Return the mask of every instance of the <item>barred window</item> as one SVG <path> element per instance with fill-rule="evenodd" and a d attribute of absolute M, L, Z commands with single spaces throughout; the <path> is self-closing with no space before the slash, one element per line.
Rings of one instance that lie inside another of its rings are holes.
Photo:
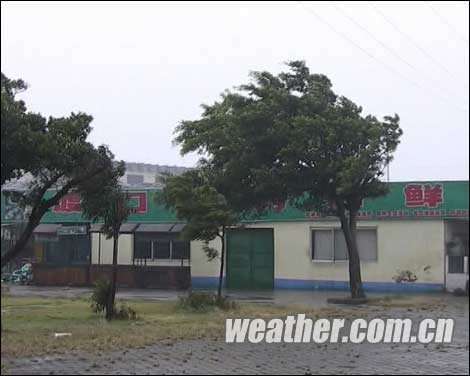
<path fill-rule="evenodd" d="M 172 258 L 175 259 L 189 259 L 190 255 L 190 242 L 182 240 L 174 240 L 172 243 Z"/>
<path fill-rule="evenodd" d="M 152 244 L 150 240 L 143 239 L 141 240 L 136 240 L 135 245 L 135 258 L 138 259 L 151 259 L 152 257 Z"/>
<path fill-rule="evenodd" d="M 170 240 L 162 239 L 158 240 L 154 240 L 152 243 L 153 247 L 153 259 L 170 259 L 171 257 L 171 245 Z"/>
<path fill-rule="evenodd" d="M 178 238 L 179 233 L 147 233 L 143 235 L 137 234 L 135 236 L 135 259 L 160 260 L 169 260 L 173 259 L 177 260 L 190 258 L 190 241 L 182 240 Z"/>

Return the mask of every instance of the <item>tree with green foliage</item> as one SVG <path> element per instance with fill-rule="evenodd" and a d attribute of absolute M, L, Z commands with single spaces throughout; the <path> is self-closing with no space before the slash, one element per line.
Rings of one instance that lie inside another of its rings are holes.
<path fill-rule="evenodd" d="M 112 271 L 107 295 L 106 310 L 106 319 L 111 320 L 115 314 L 115 299 L 117 284 L 117 272 L 119 237 L 121 225 L 127 220 L 130 211 L 128 194 L 122 191 L 119 184 L 119 177 L 123 175 L 124 171 L 124 164 L 121 162 L 116 169 L 117 173 L 114 175 L 114 179 L 108 180 L 101 185 L 100 182 L 93 179 L 87 183 L 90 187 L 87 195 L 83 197 L 81 204 L 83 216 L 95 222 L 103 223 L 100 230 L 110 239 L 113 238 L 113 252 Z"/>
<path fill-rule="evenodd" d="M 177 218 L 186 222 L 182 236 L 189 240 L 199 240 L 204 242 L 204 250 L 209 260 L 220 258 L 220 267 L 217 297 L 220 302 L 222 298 L 222 286 L 224 273 L 225 251 L 225 237 L 227 229 L 237 224 L 238 220 L 237 215 L 233 212 L 224 196 L 221 194 L 211 185 L 208 171 L 200 170 L 192 170 L 182 175 L 176 176 L 169 176 L 164 179 L 164 186 L 160 200 L 164 202 L 168 208 L 175 210 Z M 209 242 L 217 238 L 220 239 L 221 244 L 220 255 L 217 249 L 209 246 Z"/>
<path fill-rule="evenodd" d="M 21 80 L 11 80 L 1 73 L 1 169 L 2 191 L 7 195 L 7 199 L 27 212 L 26 225 L 15 244 L 2 255 L 1 262 L 2 267 L 18 255 L 23 249 L 42 217 L 66 195 L 72 191 L 77 191 L 84 198 L 90 189 L 89 180 L 98 179 L 103 182 L 114 179 L 116 172 L 113 160 L 113 155 L 106 146 L 94 147 L 87 139 L 91 129 L 90 124 L 93 118 L 85 113 L 72 114 L 67 117 L 47 119 L 40 115 L 28 112 L 24 102 L 16 98 L 18 94 L 26 89 L 27 85 Z M 3 185 L 14 179 L 23 179 L 26 189 L 9 189 Z"/>
<path fill-rule="evenodd" d="M 44 130 L 45 124 L 45 120 L 41 115 L 27 112 L 24 101 L 16 99 L 16 96 L 27 89 L 26 83 L 22 80 L 10 80 L 1 72 L 1 183 L 3 185 L 8 180 L 21 176 L 23 170 L 30 170 L 35 161 L 35 155 L 31 151 L 35 149 L 36 145 L 31 133 Z"/>
<path fill-rule="evenodd" d="M 381 121 L 375 116 L 363 114 L 362 108 L 347 98 L 334 93 L 330 80 L 324 75 L 311 73 L 303 61 L 288 62 L 289 71 L 274 75 L 266 71 L 252 73 L 252 83 L 240 86 L 236 91 L 226 91 L 219 102 L 204 106 L 201 120 L 181 122 L 177 128 L 175 142 L 180 145 L 183 154 L 196 151 L 203 156 L 199 164 L 218 172 L 213 182 L 214 186 L 238 212 L 264 209 L 274 202 L 286 200 L 306 210 L 317 210 L 339 217 L 348 250 L 350 291 L 353 298 L 365 298 L 362 283 L 359 255 L 356 238 L 357 214 L 364 199 L 377 197 L 386 194 L 387 185 L 380 180 L 396 149 L 402 133 L 397 115 L 384 117 Z"/>

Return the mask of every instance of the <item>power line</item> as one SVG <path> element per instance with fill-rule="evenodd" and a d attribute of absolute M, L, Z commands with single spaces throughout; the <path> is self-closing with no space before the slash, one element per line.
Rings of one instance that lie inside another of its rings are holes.
<path fill-rule="evenodd" d="M 405 76 L 403 76 L 400 72 L 396 71 L 393 67 L 385 63 L 376 57 L 358 44 L 353 40 L 346 34 L 342 32 L 337 29 L 330 23 L 322 17 L 315 11 L 311 8 L 305 5 L 301 0 L 297 2 L 305 9 L 312 14 L 318 19 L 332 29 L 336 33 L 360 50 L 370 58 L 374 60 L 391 72 L 410 82 L 415 86 L 419 86 L 418 84 L 410 80 Z"/>
<path fill-rule="evenodd" d="M 335 9 L 354 24 L 368 35 L 390 53 L 413 70 L 414 71 L 421 75 L 428 80 L 433 81 L 433 78 L 426 75 L 418 68 L 412 64 L 404 58 L 397 52 L 392 48 L 382 41 L 366 28 L 357 21 L 333 1 L 331 2 Z"/>
<path fill-rule="evenodd" d="M 428 1 L 426 1 L 426 4 L 439 19 L 452 31 L 468 46 L 469 45 L 469 41 L 462 35 L 460 31 L 451 24 L 446 18 L 442 16 L 432 4 Z"/>
<path fill-rule="evenodd" d="M 370 1 L 368 1 L 369 5 L 393 28 L 401 35 L 406 39 L 435 65 L 443 71 L 452 77 L 456 78 L 447 68 L 438 61 L 422 47 L 412 38 L 400 29 L 395 23 Z"/>
<path fill-rule="evenodd" d="M 367 34 L 378 43 L 385 49 L 388 51 L 394 56 L 405 64 L 414 70 L 419 70 L 415 67 L 410 63 L 399 55 L 394 49 L 390 47 L 379 39 L 371 32 L 366 28 L 363 26 L 337 5 L 334 1 L 331 1 L 331 2 L 335 9 L 348 19 Z"/>
<path fill-rule="evenodd" d="M 305 5 L 301 0 L 297 2 L 306 10 L 313 15 L 319 20 L 326 25 L 334 32 L 339 35 L 369 57 L 370 58 L 378 63 L 394 74 L 416 87 L 420 88 L 428 92 L 428 89 L 424 88 L 422 85 L 415 81 L 410 79 L 406 76 L 402 74 L 391 66 L 375 56 L 361 46 L 352 39 L 346 34 L 342 32 L 321 16 L 312 8 Z M 452 102 L 449 102 L 446 97 L 442 97 L 437 93 L 439 98 L 443 101 L 457 109 L 466 113 L 469 110 L 464 109 L 457 105 Z"/>

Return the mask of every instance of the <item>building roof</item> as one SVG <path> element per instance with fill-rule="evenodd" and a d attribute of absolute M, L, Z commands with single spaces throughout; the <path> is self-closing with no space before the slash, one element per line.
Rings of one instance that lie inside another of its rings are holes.
<path fill-rule="evenodd" d="M 155 174 L 156 177 L 164 174 L 179 175 L 191 169 L 187 167 L 162 165 L 141 163 L 129 162 L 125 162 L 126 168 L 126 174 L 140 173 Z M 34 178 L 28 173 L 18 179 L 14 179 L 7 182 L 1 187 L 1 191 L 24 191 L 28 189 Z M 162 185 L 157 179 L 151 183 L 146 182 L 139 184 L 128 184 L 124 179 L 120 182 L 123 188 L 142 189 L 161 188 Z"/>
<path fill-rule="evenodd" d="M 187 167 L 175 166 L 162 165 L 152 164 L 133 162 L 125 162 L 126 166 L 126 173 L 145 173 L 164 174 L 179 175 L 191 169 Z"/>

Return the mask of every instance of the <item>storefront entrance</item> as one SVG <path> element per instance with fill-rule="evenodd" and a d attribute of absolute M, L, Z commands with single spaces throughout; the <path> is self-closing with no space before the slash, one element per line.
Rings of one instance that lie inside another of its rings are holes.
<path fill-rule="evenodd" d="M 233 229 L 228 232 L 227 237 L 227 287 L 231 289 L 272 289 L 274 280 L 274 233 L 273 229 L 265 228 L 257 228 L 255 229 Z"/>
<path fill-rule="evenodd" d="M 447 220 L 445 223 L 445 238 L 446 260 L 446 289 L 451 292 L 457 289 L 461 289 L 465 290 L 468 286 L 469 274 L 469 221 L 463 219 L 461 220 Z"/>

